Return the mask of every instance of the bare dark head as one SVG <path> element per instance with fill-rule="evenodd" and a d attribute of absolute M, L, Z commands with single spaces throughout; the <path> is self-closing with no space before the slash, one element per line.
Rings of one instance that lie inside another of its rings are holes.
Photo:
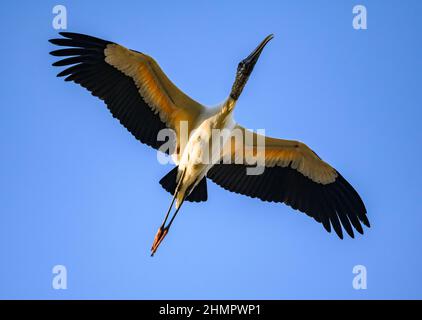
<path fill-rule="evenodd" d="M 256 47 L 248 57 L 241 61 L 238 65 L 235 81 L 232 88 L 230 95 L 231 99 L 237 100 L 242 92 L 243 89 L 249 77 L 252 72 L 255 65 L 259 57 L 267 43 L 274 37 L 273 34 L 270 34 Z"/>

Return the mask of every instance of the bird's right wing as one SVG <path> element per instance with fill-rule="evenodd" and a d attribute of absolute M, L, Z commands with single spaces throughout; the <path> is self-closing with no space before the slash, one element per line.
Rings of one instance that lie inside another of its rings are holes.
<path fill-rule="evenodd" d="M 90 36 L 75 33 L 61 32 L 63 38 L 50 40 L 54 45 L 68 47 L 50 52 L 54 56 L 67 57 L 54 63 L 53 66 L 68 66 L 68 68 L 58 74 L 58 76 L 67 76 L 65 81 L 73 81 L 88 89 L 91 93 L 104 101 L 111 112 L 138 140 L 157 149 L 165 142 L 157 140 L 157 134 L 162 129 L 167 128 L 175 130 L 178 145 L 180 136 L 180 124 L 184 121 L 187 126 L 189 133 L 194 127 L 198 117 L 204 110 L 203 106 L 186 95 L 171 82 L 158 65 L 154 59 L 145 54 L 128 49 L 118 44 Z"/>
<path fill-rule="evenodd" d="M 282 202 L 309 215 L 319 222 L 323 224 L 327 231 L 331 231 L 330 223 L 340 238 L 343 237 L 341 225 L 343 226 L 349 235 L 353 237 L 352 225 L 360 233 L 364 233 L 360 222 L 369 227 L 369 222 L 366 216 L 366 209 L 360 197 L 353 187 L 332 167 L 321 159 L 306 144 L 296 141 L 278 139 L 259 135 L 237 125 L 235 130 L 239 130 L 244 140 L 240 143 L 232 136 L 230 143 L 226 144 L 222 156 L 227 158 L 225 162 L 214 165 L 207 173 L 207 177 L 225 189 L 230 191 L 266 201 Z M 248 176 L 246 168 L 257 164 L 251 162 L 254 158 L 263 160 L 264 169 L 262 174 Z M 259 138 L 265 142 L 265 147 L 259 147 Z M 252 135 L 252 139 L 247 139 L 247 134 Z"/>

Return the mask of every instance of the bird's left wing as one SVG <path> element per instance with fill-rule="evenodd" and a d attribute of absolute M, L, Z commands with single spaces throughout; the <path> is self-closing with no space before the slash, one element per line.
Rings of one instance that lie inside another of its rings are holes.
<path fill-rule="evenodd" d="M 237 125 L 234 131 L 240 132 L 243 138 L 240 144 L 233 135 L 230 142 L 226 144 L 222 156 L 226 158 L 225 162 L 216 164 L 208 171 L 207 177 L 227 190 L 267 201 L 282 202 L 309 215 L 322 224 L 329 233 L 332 225 L 338 236 L 343 238 L 342 225 L 350 236 L 354 236 L 352 225 L 360 233 L 364 233 L 360 222 L 369 227 L 369 222 L 366 216 L 366 209 L 360 197 L 353 187 L 331 166 L 319 158 L 317 154 L 302 142 L 278 139 L 259 135 Z M 260 157 L 264 166 L 262 174 L 255 175 L 247 174 L 247 166 L 255 166 L 258 162 Z M 259 141 L 265 141 L 265 147 L 259 147 Z"/>
<path fill-rule="evenodd" d="M 52 51 L 51 55 L 65 58 L 54 63 L 53 66 L 67 66 L 68 68 L 58 74 L 58 76 L 66 76 L 65 81 L 74 81 L 87 89 L 94 95 L 105 101 L 108 108 L 114 117 L 118 119 L 138 140 L 157 149 L 165 142 L 157 140 L 157 135 L 160 130 L 166 128 L 172 129 L 176 132 L 177 146 L 179 146 L 180 127 L 181 121 L 185 122 L 190 132 L 193 128 L 197 119 L 204 109 L 202 105 L 190 98 L 175 86 L 163 72 L 154 59 L 145 54 L 128 49 L 118 44 L 90 36 L 76 33 L 60 32 L 64 38 L 49 40 L 53 44 L 68 48 Z"/>

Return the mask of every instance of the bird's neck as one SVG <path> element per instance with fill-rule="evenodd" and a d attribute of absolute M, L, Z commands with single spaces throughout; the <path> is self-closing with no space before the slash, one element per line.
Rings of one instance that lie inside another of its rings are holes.
<path fill-rule="evenodd" d="M 229 96 L 225 102 L 222 105 L 220 110 L 220 114 L 225 117 L 229 116 L 231 114 L 235 107 L 237 101 L 231 97 Z"/>

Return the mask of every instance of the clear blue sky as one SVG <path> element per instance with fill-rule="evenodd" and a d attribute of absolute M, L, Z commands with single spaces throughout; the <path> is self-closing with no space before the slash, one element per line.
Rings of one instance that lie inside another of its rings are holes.
<path fill-rule="evenodd" d="M 0 298 L 250 298 L 254 299 L 305 298 L 422 298 L 422 260 L 421 147 L 422 1 L 348 1 L 339 1 L 184 1 L 141 1 L 110 3 L 106 1 L 26 1 L 1 3 L 0 28 L 2 35 L 1 66 L 0 167 Z M 115 41 L 153 56 L 176 84 L 195 99 L 209 105 L 220 103 L 229 92 L 237 64 L 270 32 L 276 35 L 262 55 L 235 111 L 236 120 L 250 128 L 265 128 L 267 134 L 304 141 L 336 168 L 356 187 L 366 204 L 372 226 L 364 236 L 342 241 L 308 217 L 281 204 L 266 203 L 227 192 L 210 182 L 208 203 L 185 205 L 171 232 L 154 258 L 149 257 L 150 246 L 170 199 L 157 182 L 171 167 L 157 164 L 155 151 L 139 143 L 109 114 L 102 102 L 77 85 L 54 78 L 59 69 L 51 67 L 54 58 L 47 54 L 54 47 L 46 41 L 58 34 L 52 27 L 52 6 L 63 3 L 68 9 L 68 31 L 82 32 Z M 368 10 L 368 30 L 358 32 L 352 28 L 352 7 L 364 3 Z M 368 290 L 355 291 L 352 286 L 352 267 L 359 264 L 366 265 L 368 274 Z M 66 265 L 68 273 L 68 290 L 52 290 L 52 267 L 59 264 Z"/>

